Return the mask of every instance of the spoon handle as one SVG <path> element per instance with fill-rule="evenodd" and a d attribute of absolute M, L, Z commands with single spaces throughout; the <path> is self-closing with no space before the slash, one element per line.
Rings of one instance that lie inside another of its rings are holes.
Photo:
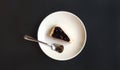
<path fill-rule="evenodd" d="M 46 45 L 51 46 L 46 43 L 38 40 L 30 36 L 26 35 L 24 35 L 24 39 L 29 41 L 41 43 Z"/>

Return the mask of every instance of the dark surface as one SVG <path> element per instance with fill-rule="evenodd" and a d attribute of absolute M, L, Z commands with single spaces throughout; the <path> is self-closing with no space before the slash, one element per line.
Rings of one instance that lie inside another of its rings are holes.
<path fill-rule="evenodd" d="M 120 1 L 118 0 L 0 0 L 0 51 L 0 70 L 120 70 Z M 62 10 L 69 11 L 75 14 L 82 19 L 86 27 L 87 33 L 87 42 L 83 51 L 75 58 L 71 60 L 63 62 L 57 61 L 54 60 L 49 58 L 42 52 L 37 43 L 30 42 L 23 40 L 23 35 L 26 34 L 30 35 L 36 38 L 37 31 L 41 21 L 49 14 L 53 12 L 58 10 Z"/>

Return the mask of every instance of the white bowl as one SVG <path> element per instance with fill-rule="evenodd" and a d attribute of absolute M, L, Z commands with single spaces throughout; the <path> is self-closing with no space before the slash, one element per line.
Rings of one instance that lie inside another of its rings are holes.
<path fill-rule="evenodd" d="M 40 47 L 45 54 L 51 58 L 57 60 L 63 61 L 71 59 L 78 55 L 82 50 L 84 48 L 86 41 L 86 31 L 85 27 L 83 23 L 80 19 L 80 18 L 73 14 L 69 12 L 65 11 L 58 11 L 56 12 L 55 12 L 47 16 L 41 23 L 38 30 L 38 40 L 51 44 L 54 43 L 56 43 L 64 45 L 64 51 L 61 53 L 59 53 L 55 51 L 51 50 L 51 48 L 47 46 L 40 43 L 39 42 Z M 49 36 L 50 29 L 54 26 L 56 26 L 54 25 L 60 26 L 66 34 L 67 34 L 71 41 L 70 43 L 67 43 L 61 40 L 56 39 Z"/>

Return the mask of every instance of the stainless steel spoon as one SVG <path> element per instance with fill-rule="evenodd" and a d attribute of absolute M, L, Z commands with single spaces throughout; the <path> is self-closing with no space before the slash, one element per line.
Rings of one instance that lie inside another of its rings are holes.
<path fill-rule="evenodd" d="M 59 44 L 54 43 L 51 45 L 49 45 L 49 44 L 38 40 L 30 36 L 26 35 L 24 35 L 24 39 L 30 41 L 41 43 L 46 45 L 50 47 L 51 47 L 51 49 L 60 53 L 62 53 L 64 49 L 64 46 Z"/>

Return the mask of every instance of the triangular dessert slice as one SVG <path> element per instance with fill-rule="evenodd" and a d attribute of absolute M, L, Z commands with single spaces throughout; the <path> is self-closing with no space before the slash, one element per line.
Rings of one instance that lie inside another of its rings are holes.
<path fill-rule="evenodd" d="M 70 42 L 70 40 L 68 36 L 66 34 L 60 27 L 56 26 L 54 27 L 53 27 L 50 33 L 50 36 L 54 38 L 55 38 L 69 42 Z"/>

